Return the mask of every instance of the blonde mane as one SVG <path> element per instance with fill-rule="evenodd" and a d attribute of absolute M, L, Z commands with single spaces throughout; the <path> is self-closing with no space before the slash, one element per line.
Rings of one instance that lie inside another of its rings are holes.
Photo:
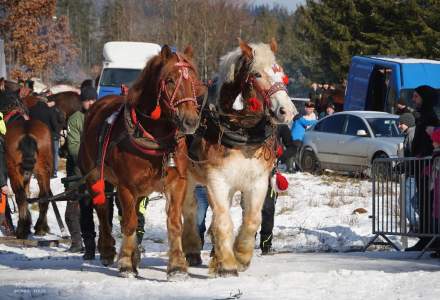
<path fill-rule="evenodd" d="M 220 58 L 216 95 L 215 99 L 218 99 L 221 86 L 225 83 L 234 81 L 235 68 L 239 66 L 237 64 L 242 54 L 242 50 L 239 47 Z M 275 56 L 271 49 L 269 44 L 260 43 L 256 44 L 253 43 L 248 45 L 253 49 L 253 53 L 254 57 L 251 66 L 251 72 L 263 72 L 265 68 L 271 67 L 276 63 Z"/>

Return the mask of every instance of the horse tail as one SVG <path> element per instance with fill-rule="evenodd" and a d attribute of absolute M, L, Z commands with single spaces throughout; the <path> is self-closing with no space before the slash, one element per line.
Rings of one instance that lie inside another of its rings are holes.
<path fill-rule="evenodd" d="M 18 148 L 20 152 L 21 150 L 22 156 L 22 160 L 20 166 L 20 171 L 24 178 L 24 182 L 29 182 L 36 162 L 36 155 L 38 151 L 37 142 L 34 137 L 27 134 L 20 140 Z"/>

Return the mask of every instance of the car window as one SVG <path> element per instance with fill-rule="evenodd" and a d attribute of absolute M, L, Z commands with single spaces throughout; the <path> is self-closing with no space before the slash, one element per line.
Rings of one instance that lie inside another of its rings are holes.
<path fill-rule="evenodd" d="M 401 136 L 401 134 L 397 126 L 397 119 L 391 118 L 368 118 L 367 121 L 369 124 L 372 130 L 373 134 L 377 137 L 397 137 Z"/>
<path fill-rule="evenodd" d="M 346 130 L 346 134 L 356 136 L 358 131 L 360 130 L 364 130 L 367 134 L 369 134 L 368 130 L 364 122 L 361 118 L 354 116 L 348 116 L 348 124 Z"/>
<path fill-rule="evenodd" d="M 317 131 L 331 133 L 342 134 L 344 130 L 344 126 L 346 117 L 346 115 L 335 115 L 326 118 L 321 121 L 316 125 L 314 130 Z"/>

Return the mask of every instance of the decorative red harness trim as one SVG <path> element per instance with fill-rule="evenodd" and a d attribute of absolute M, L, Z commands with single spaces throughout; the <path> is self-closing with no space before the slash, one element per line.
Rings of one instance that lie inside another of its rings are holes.
<path fill-rule="evenodd" d="M 3 118 L 6 124 L 9 120 L 10 119 L 14 116 L 18 114 L 18 115 L 22 116 L 26 119 L 25 115 L 20 111 L 16 109 L 13 110 L 6 114 L 7 115 Z"/>

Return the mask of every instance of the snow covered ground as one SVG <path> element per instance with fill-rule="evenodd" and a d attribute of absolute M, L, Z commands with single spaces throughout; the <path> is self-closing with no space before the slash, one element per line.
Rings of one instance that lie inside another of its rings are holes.
<path fill-rule="evenodd" d="M 250 268 L 238 278 L 210 278 L 207 273 L 210 246 L 209 239 L 203 252 L 204 266 L 190 269 L 190 279 L 183 282 L 170 282 L 166 281 L 167 247 L 164 200 L 160 199 L 149 204 L 146 219 L 146 232 L 143 243 L 146 250 L 139 269 L 139 279 L 119 278 L 116 266 L 104 268 L 97 259 L 91 263 L 83 263 L 80 255 L 65 252 L 68 246 L 37 248 L 23 248 L 0 245 L 0 298 L 25 299 L 32 298 L 45 299 L 262 299 L 364 299 L 372 296 L 390 299 L 440 299 L 440 260 L 435 260 L 426 255 L 420 260 L 416 259 L 417 254 L 388 251 L 353 252 L 362 248 L 371 238 L 371 222 L 368 217 L 371 207 L 371 182 L 347 177 L 328 175 L 318 177 L 302 173 L 288 175 L 290 186 L 287 194 L 279 197 L 276 206 L 274 237 L 274 247 L 282 253 L 272 256 L 260 256 L 257 248 Z M 238 194 L 233 204 L 232 212 L 236 230 L 241 219 Z M 52 210 L 49 210 L 49 222 L 53 233 L 52 238 L 60 234 Z M 51 181 L 54 194 L 63 190 L 58 178 Z M 114 235 L 120 243 L 119 222 L 115 214 Z M 64 203 L 59 203 L 61 213 L 64 214 Z M 37 210 L 31 210 L 35 221 L 37 216 Z M 37 189 L 33 183 L 31 192 L 35 193 Z M 355 213 L 363 209 L 368 213 Z M 208 212 L 208 225 L 212 215 Z M 398 245 L 401 240 L 394 238 Z"/>

